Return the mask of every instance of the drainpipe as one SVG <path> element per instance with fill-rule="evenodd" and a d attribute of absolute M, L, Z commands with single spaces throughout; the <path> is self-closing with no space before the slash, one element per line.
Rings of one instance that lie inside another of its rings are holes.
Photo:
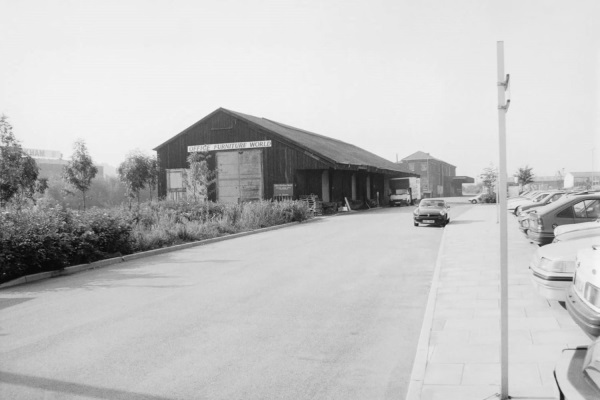
<path fill-rule="evenodd" d="M 429 157 L 428 155 L 427 162 L 427 171 L 428 183 L 428 187 L 430 195 L 431 198 L 432 196 L 432 187 L 430 179 L 430 170 Z"/>

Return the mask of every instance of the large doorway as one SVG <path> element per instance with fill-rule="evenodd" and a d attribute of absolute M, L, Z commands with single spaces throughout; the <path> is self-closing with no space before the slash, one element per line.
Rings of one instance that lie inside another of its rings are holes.
<path fill-rule="evenodd" d="M 262 150 L 246 150 L 240 151 L 217 152 L 216 158 L 218 175 L 217 180 L 217 197 L 219 201 L 234 203 L 245 201 L 254 201 L 262 199 L 263 195 L 262 156 Z"/>

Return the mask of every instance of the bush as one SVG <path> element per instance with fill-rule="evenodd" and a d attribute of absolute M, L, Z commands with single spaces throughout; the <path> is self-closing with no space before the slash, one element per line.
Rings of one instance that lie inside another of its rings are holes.
<path fill-rule="evenodd" d="M 38 209 L 25 210 L 21 212 L 6 212 L 0 215 L 0 224 L 3 228 L 0 232 L 0 282 L 4 282 L 24 275 L 61 269 L 67 266 L 101 259 L 120 254 L 128 254 L 132 252 L 131 225 L 126 219 L 117 214 L 95 211 L 80 213 L 59 208 Z"/>
<path fill-rule="evenodd" d="M 147 204 L 131 212 L 131 218 L 133 225 L 134 251 L 143 251 L 180 244 L 187 242 L 207 239 L 292 222 L 300 222 L 312 217 L 305 202 L 293 201 L 276 202 L 264 201 L 237 204 L 206 202 L 178 202 L 167 201 L 157 203 Z"/>
<path fill-rule="evenodd" d="M 496 194 L 492 193 L 493 194 L 486 194 L 483 196 L 482 197 L 482 202 L 487 203 L 496 203 Z"/>
<path fill-rule="evenodd" d="M 72 211 L 63 208 L 42 205 L 21 212 L 11 211 L 0 213 L 0 283 L 33 273 L 56 270 L 69 266 L 132 253 L 149 250 L 292 222 L 300 222 L 313 217 L 306 203 L 298 201 L 273 202 L 269 201 L 235 204 L 204 202 L 184 202 L 163 201 L 143 204 L 132 210 L 116 209 L 104 210 L 93 209 L 85 212 Z"/>

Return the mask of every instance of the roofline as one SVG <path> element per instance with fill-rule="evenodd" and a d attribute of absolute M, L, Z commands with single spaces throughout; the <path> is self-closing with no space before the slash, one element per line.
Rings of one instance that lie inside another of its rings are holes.
<path fill-rule="evenodd" d="M 413 155 L 411 155 L 410 155 L 400 160 L 402 162 L 407 161 L 405 162 L 414 161 L 426 161 L 433 160 L 441 162 L 456 168 L 456 166 L 447 162 L 432 156 L 428 153 L 422 152 L 425 154 L 427 154 L 427 158 L 419 158 L 407 159 Z M 415 153 L 412 154 L 414 155 Z"/>
<path fill-rule="evenodd" d="M 222 110 L 227 111 L 224 108 L 220 107 L 219 108 L 207 115 L 203 118 L 186 128 L 182 131 L 154 148 L 153 147 L 154 152 L 163 147 L 172 141 L 185 134 L 185 133 L 206 120 L 211 117 L 218 112 Z"/>
<path fill-rule="evenodd" d="M 276 132 L 262 126 L 245 117 L 245 114 L 220 107 L 214 111 L 153 149 L 155 151 L 157 151 L 169 143 L 183 135 L 193 128 L 211 117 L 218 112 L 221 111 L 233 117 L 241 120 L 262 131 L 267 131 L 269 135 L 275 136 L 281 141 L 289 145 L 290 144 L 304 151 L 310 157 L 317 157 L 319 161 L 330 165 L 335 169 L 354 169 L 358 170 L 365 169 L 369 169 L 377 171 L 387 171 L 392 174 L 399 173 L 420 177 L 420 175 L 400 170 L 381 168 L 371 165 L 357 164 L 340 162 L 333 160 L 317 151 L 280 135 Z M 330 140 L 352 146 L 363 151 L 368 152 L 368 151 L 350 143 L 291 126 L 262 117 L 254 117 L 263 119 L 269 122 L 283 127 Z M 383 158 L 373 153 L 370 153 L 377 157 Z M 347 165 L 350 168 L 342 168 Z M 388 162 L 393 163 L 392 161 L 387 160 Z"/>

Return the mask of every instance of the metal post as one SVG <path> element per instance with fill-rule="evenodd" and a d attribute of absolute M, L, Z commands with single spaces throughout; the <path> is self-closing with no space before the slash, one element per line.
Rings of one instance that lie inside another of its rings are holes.
<path fill-rule="evenodd" d="M 506 194 L 507 190 L 506 147 L 506 114 L 509 103 L 505 103 L 505 91 L 508 85 L 508 80 L 504 74 L 504 50 L 503 41 L 498 41 L 497 46 L 498 74 L 498 106 L 499 128 L 499 184 L 498 191 L 500 223 L 500 247 L 501 291 L 500 295 L 501 317 L 501 387 L 500 400 L 506 400 L 509 398 L 508 393 L 508 287 L 507 252 L 507 201 Z"/>
<path fill-rule="evenodd" d="M 595 147 L 591 149 L 592 153 L 592 172 L 591 183 L 591 187 L 592 191 L 594 189 L 595 173 L 595 168 L 594 157 Z"/>

